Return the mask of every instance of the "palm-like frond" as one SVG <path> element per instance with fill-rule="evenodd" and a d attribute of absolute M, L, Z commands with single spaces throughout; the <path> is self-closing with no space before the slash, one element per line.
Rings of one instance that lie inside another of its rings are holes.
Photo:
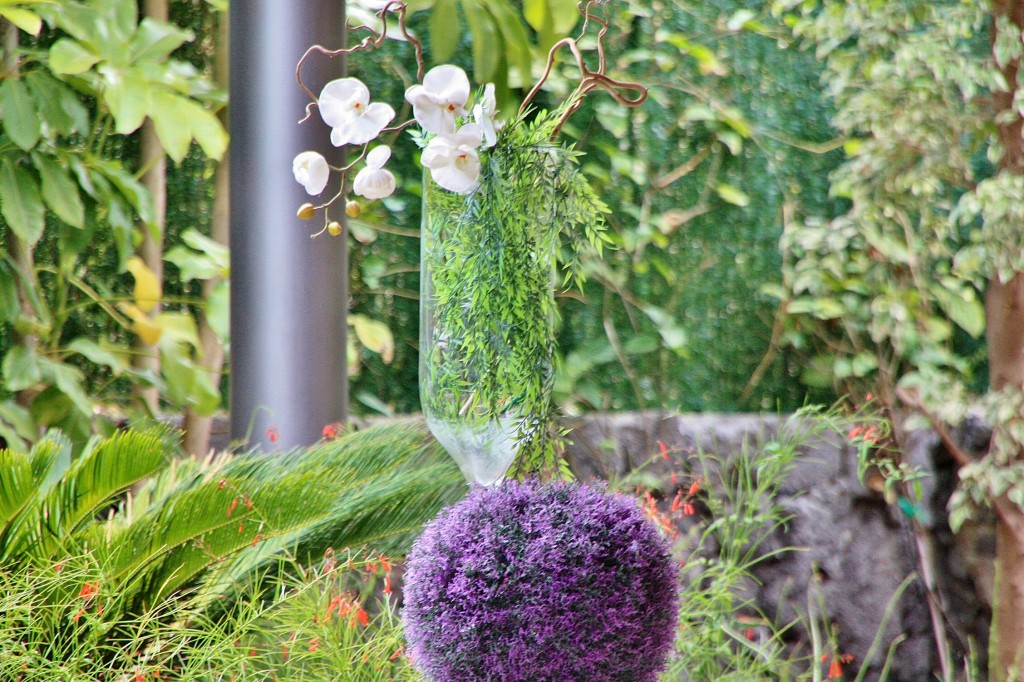
<path fill-rule="evenodd" d="M 232 585 L 286 550 L 304 557 L 322 555 L 327 547 L 371 546 L 375 551 L 403 553 L 423 523 L 465 492 L 465 484 L 455 465 L 429 440 L 423 427 L 392 424 L 362 431 L 310 449 L 281 454 L 239 456 L 224 464 L 216 476 L 187 476 L 172 493 L 111 538 L 109 564 L 116 580 L 138 585 L 140 605 L 159 600 L 187 586 L 206 585 L 209 593 Z"/>
<path fill-rule="evenodd" d="M 117 594 L 117 600 L 107 600 L 97 638 L 135 614 L 146 613 L 170 596 L 189 591 L 194 609 L 211 604 L 212 597 L 251 583 L 253 574 L 273 570 L 283 555 L 305 561 L 322 557 L 326 548 L 368 547 L 377 552 L 402 555 L 425 522 L 467 491 L 461 473 L 420 424 L 391 424 L 348 434 L 338 440 L 283 454 L 225 455 L 210 463 L 173 459 L 174 438 L 168 428 L 126 432 L 92 442 L 72 462 L 70 442 L 57 434 L 48 435 L 28 455 L 0 450 L 0 567 L 58 566 L 68 556 L 90 556 L 107 594 Z"/>
<path fill-rule="evenodd" d="M 92 442 L 78 458 L 71 462 L 71 443 L 63 436 L 53 433 L 38 443 L 27 457 L 32 469 L 33 493 L 22 504 L 7 525 L 0 543 L 0 561 L 6 561 L 29 555 L 38 558 L 51 556 L 58 548 L 77 544 L 76 534 L 92 523 L 99 512 L 133 485 L 166 467 L 174 447 L 169 428 L 155 428 L 144 430 L 121 432 L 104 440 Z M 7 462 L 0 462 L 4 474 L 2 478 L 7 479 Z M 19 458 L 12 454 L 12 462 Z"/>

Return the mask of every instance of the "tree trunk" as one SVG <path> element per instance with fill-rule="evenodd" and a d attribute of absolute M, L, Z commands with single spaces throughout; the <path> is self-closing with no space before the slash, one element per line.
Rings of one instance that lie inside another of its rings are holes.
<path fill-rule="evenodd" d="M 1008 680 L 1024 680 L 1024 512 L 1019 505 L 1004 498 L 995 501 L 997 514 L 995 576 L 990 654 L 991 679 L 997 682 Z M 1018 274 L 1005 284 L 996 280 L 990 281 L 986 299 L 987 331 L 991 389 L 995 391 L 1006 389 L 1024 390 L 1024 274 Z M 1021 461 L 1024 453 L 1018 452 L 991 452 L 989 456 L 1001 462 Z M 1003 427 L 996 423 L 997 430 Z"/>
<path fill-rule="evenodd" d="M 990 678 L 995 681 L 1024 680 L 1024 509 L 1004 497 L 994 501 L 997 514 L 996 581 L 993 598 L 993 617 L 990 648 Z M 1024 273 L 1018 273 L 1005 283 L 995 277 L 989 282 L 986 297 L 986 327 L 991 391 L 1024 391 Z M 998 133 L 1005 153 L 1000 162 L 1000 171 L 1024 175 L 1024 143 L 1022 139 L 1022 120 L 1014 105 L 1020 60 L 1015 59 L 1000 67 L 1009 91 L 995 94 L 996 113 L 1004 117 L 1009 112 L 1015 112 L 1012 117 L 1000 119 Z M 994 20 L 1004 17 L 1019 29 L 1024 28 L 1024 0 L 994 0 L 991 5 Z M 998 464 L 1012 464 L 1024 461 L 1024 453 L 1018 445 L 1013 452 L 989 452 Z M 994 22 L 992 42 L 998 38 L 998 22 Z M 994 424 L 997 434 L 1004 425 Z"/>
<path fill-rule="evenodd" d="M 229 153 L 226 153 L 217 166 L 215 178 L 213 216 L 211 228 L 211 238 L 225 246 L 229 245 L 230 223 L 230 172 Z M 198 362 L 208 373 L 215 386 L 219 385 L 225 358 L 224 346 L 209 324 L 205 311 L 199 314 L 199 333 L 202 355 Z M 186 453 L 198 457 L 206 454 L 209 449 L 212 417 L 198 414 L 189 407 L 185 412 L 183 425 L 184 433 L 183 446 Z M 229 74 L 228 12 L 222 12 L 218 18 L 219 23 L 215 53 L 215 78 L 219 87 L 227 89 Z M 214 288 L 222 280 L 215 278 L 203 283 L 203 299 L 208 300 Z M 226 109 L 221 111 L 221 122 L 227 127 Z"/>
<path fill-rule="evenodd" d="M 143 236 L 139 254 L 146 265 L 163 285 L 163 241 L 166 213 L 166 155 L 157 135 L 152 119 L 146 118 L 141 130 L 141 163 L 144 170 L 141 181 L 153 199 L 156 228 L 151 232 L 150 226 L 143 226 Z M 137 341 L 140 351 L 136 356 L 136 366 L 141 370 L 149 370 L 156 377 L 160 371 L 159 356 L 155 348 Z M 168 0 L 145 0 L 144 12 L 147 17 L 164 22 L 168 21 Z M 155 414 L 159 406 L 159 390 L 155 387 L 138 387 L 137 395 L 148 411 Z M 161 311 L 159 301 L 148 316 L 154 317 Z"/>

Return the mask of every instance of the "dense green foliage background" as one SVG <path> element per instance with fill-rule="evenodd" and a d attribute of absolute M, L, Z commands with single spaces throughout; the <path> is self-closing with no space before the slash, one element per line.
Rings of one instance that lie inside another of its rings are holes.
<path fill-rule="evenodd" d="M 828 123 L 830 108 L 817 83 L 821 71 L 813 55 L 786 44 L 782 34 L 757 21 L 730 25 L 730 19 L 758 16 L 763 6 L 758 2 L 703 3 L 675 2 L 616 2 L 608 44 L 609 72 L 649 85 L 650 97 L 643 107 L 629 112 L 598 92 L 573 118 L 565 131 L 587 155 L 583 166 L 600 196 L 613 208 L 609 219 L 617 249 L 587 263 L 589 282 L 582 292 L 570 291 L 561 296 L 560 372 L 555 396 L 569 412 L 661 406 L 683 410 L 787 410 L 830 393 L 801 382 L 803 358 L 793 348 L 783 348 L 776 328 L 777 300 L 761 292 L 763 285 L 780 282 L 779 240 L 785 206 L 805 205 L 818 215 L 837 210 L 827 195 L 827 175 L 842 160 Z M 363 354 L 352 395 L 367 407 L 400 411 L 416 410 L 417 257 L 419 173 L 410 159 L 397 159 L 405 191 L 398 197 L 367 207 L 353 229 L 353 311 L 386 321 L 396 335 L 396 358 L 387 366 L 377 355 Z M 385 101 L 402 101 L 399 77 L 411 62 L 411 51 L 396 43 L 373 55 L 355 55 L 349 69 Z M 552 106 L 576 77 L 567 58 L 562 61 L 545 97 Z M 467 30 L 455 59 L 470 67 L 471 36 Z M 692 171 L 672 181 L 673 171 L 692 162 Z"/>
<path fill-rule="evenodd" d="M 801 352 L 783 343 L 777 300 L 763 289 L 780 281 L 779 243 L 784 213 L 802 207 L 808 214 L 831 215 L 838 210 L 827 194 L 827 176 L 843 158 L 828 123 L 831 110 L 819 87 L 820 67 L 811 53 L 796 48 L 761 2 L 621 1 L 610 4 L 609 73 L 643 82 L 651 91 L 646 105 L 629 112 L 597 92 L 571 120 L 564 134 L 586 152 L 585 172 L 612 211 L 609 220 L 617 249 L 587 260 L 588 285 L 561 295 L 562 326 L 556 400 L 569 413 L 662 406 L 686 411 L 791 410 L 807 401 L 830 398 L 827 379 L 809 387 Z M 408 139 L 389 141 L 404 152 L 391 161 L 402 188 L 393 198 L 364 206 L 362 215 L 353 221 L 351 313 L 386 324 L 395 337 L 392 361 L 358 345 L 351 351 L 353 410 L 360 413 L 417 411 L 419 173 Z M 182 161 L 169 167 L 165 249 L 175 248 L 188 228 L 210 233 L 213 163 L 195 145 Z M 375 98 L 399 105 L 414 63 L 409 45 L 389 40 L 380 50 L 351 57 L 350 72 L 368 83 Z M 212 74 L 219 14 L 210 2 L 172 1 L 170 21 L 196 33 L 173 56 Z M 128 295 L 132 284 L 110 243 L 95 239 L 82 257 L 83 265 L 115 295 Z M 82 306 L 64 328 L 65 343 L 80 333 L 124 343 L 130 335 L 95 306 Z M 85 370 L 89 392 L 106 401 L 129 402 L 131 381 L 77 356 L 68 358 Z M 524 93 L 520 52 L 506 43 L 503 59 L 486 67 L 507 75 L 509 89 L 500 91 L 504 111 L 511 115 Z M 181 280 L 177 267 L 168 261 L 164 294 L 170 309 L 198 310 L 201 282 Z M 454 13 L 462 30 L 451 58 L 472 73 L 482 71 L 475 34 L 462 12 Z M 567 55 L 558 63 L 539 105 L 555 106 L 577 77 Z M 130 172 L 141 172 L 137 135 L 117 140 L 116 155 Z M 410 23 L 432 55 L 431 12 L 415 12 Z M 14 340 L 8 322 L 0 326 L 0 354 L 6 354 Z M 544 51 L 534 44 L 532 80 L 539 75 Z M 57 249 L 39 249 L 35 257 L 57 259 Z M 543 39 L 523 22 L 530 41 Z M 56 37 L 43 31 L 40 46 Z"/>

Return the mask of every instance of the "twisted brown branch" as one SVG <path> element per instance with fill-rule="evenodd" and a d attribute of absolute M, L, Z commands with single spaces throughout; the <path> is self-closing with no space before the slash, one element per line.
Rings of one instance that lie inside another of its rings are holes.
<path fill-rule="evenodd" d="M 406 23 L 407 5 L 399 0 L 393 0 L 376 13 L 381 18 L 382 27 L 379 33 L 374 29 L 365 25 L 352 26 L 347 23 L 346 30 L 353 32 L 364 30 L 370 33 L 358 44 L 349 48 L 329 49 L 317 44 L 308 48 L 296 65 L 296 80 L 300 88 L 312 99 L 305 107 L 305 116 L 299 121 L 300 125 L 311 117 L 313 108 L 317 106 L 318 98 L 304 83 L 301 72 L 305 63 L 313 54 L 318 53 L 328 57 L 352 54 L 359 51 L 379 48 L 387 37 L 387 14 L 392 11 L 398 16 L 399 28 L 404 38 L 414 47 L 417 65 L 417 80 L 422 82 L 424 70 L 423 49 L 422 42 L 409 32 Z"/>
<path fill-rule="evenodd" d="M 557 136 L 566 121 L 578 110 L 587 94 L 596 89 L 606 90 L 619 104 L 628 107 L 635 107 L 640 105 L 647 99 L 648 89 L 639 83 L 611 78 L 607 73 L 607 61 L 604 45 L 604 40 L 609 27 L 608 21 L 591 12 L 593 7 L 599 0 L 591 0 L 586 3 L 580 2 L 578 7 L 585 20 L 577 38 L 565 38 L 555 43 L 549 51 L 544 73 L 525 98 L 518 113 L 523 114 L 549 77 L 558 51 L 564 47 L 568 47 L 574 58 L 581 74 L 581 81 L 570 98 L 571 103 L 554 129 L 553 136 Z M 602 26 L 598 31 L 596 49 L 598 57 L 597 69 L 593 70 L 587 65 L 578 42 L 584 38 L 592 21 Z M 632 98 L 626 93 L 636 93 Z"/>

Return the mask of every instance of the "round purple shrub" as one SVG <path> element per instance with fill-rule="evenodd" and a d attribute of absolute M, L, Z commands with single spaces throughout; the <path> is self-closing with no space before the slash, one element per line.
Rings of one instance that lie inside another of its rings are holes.
<path fill-rule="evenodd" d="M 589 682 L 653 682 L 664 666 L 675 635 L 678 614 L 677 569 L 666 542 L 641 511 L 635 499 L 585 485 L 507 481 L 497 487 L 474 487 L 464 500 L 448 508 L 429 524 L 413 547 L 406 564 L 404 623 L 412 661 L 433 682 L 514 681 Z"/>

